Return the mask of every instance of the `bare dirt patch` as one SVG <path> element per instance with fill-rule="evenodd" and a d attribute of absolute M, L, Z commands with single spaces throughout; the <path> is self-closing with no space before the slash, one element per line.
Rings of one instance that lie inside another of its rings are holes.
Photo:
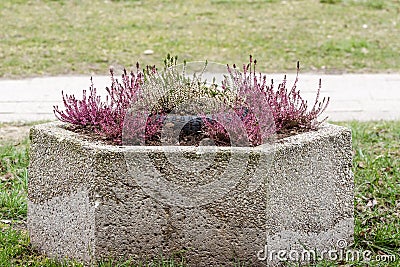
<path fill-rule="evenodd" d="M 32 126 L 31 125 L 27 125 L 7 124 L 2 124 L 4 125 L 0 125 L 0 143 L 9 142 L 17 142 L 21 141 L 25 139 L 29 136 L 29 131 Z"/>

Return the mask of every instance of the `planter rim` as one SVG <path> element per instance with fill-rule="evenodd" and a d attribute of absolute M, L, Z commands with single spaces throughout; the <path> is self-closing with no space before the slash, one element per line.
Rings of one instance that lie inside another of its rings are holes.
<path fill-rule="evenodd" d="M 30 131 L 30 139 L 34 138 L 34 132 L 37 130 L 44 131 L 61 140 L 67 139 L 71 142 L 78 143 L 83 146 L 92 149 L 119 152 L 151 151 L 152 152 L 198 152 L 199 147 L 193 146 L 132 146 L 114 145 L 106 144 L 101 141 L 95 140 L 91 140 L 83 135 L 64 128 L 69 123 L 65 123 L 58 121 L 54 121 L 33 126 Z M 247 147 L 209 146 L 201 146 L 201 150 L 205 152 L 212 151 L 231 151 L 233 150 L 238 152 L 259 151 L 265 151 L 277 149 L 282 149 L 288 146 L 299 145 L 303 143 L 308 143 L 327 136 L 335 136 L 344 131 L 351 131 L 347 127 L 331 124 L 325 122 L 317 129 L 286 137 L 281 139 L 271 138 L 271 142 L 254 147 Z"/>

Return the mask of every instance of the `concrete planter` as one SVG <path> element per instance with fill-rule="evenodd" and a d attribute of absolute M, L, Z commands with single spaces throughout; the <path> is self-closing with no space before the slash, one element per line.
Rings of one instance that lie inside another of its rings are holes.
<path fill-rule="evenodd" d="M 59 258 L 68 257 L 87 262 L 106 257 L 130 257 L 136 259 L 147 259 L 161 256 L 168 257 L 182 250 L 189 266 L 223 266 L 235 261 L 250 263 L 254 266 L 265 266 L 266 261 L 277 261 L 271 254 L 264 260 L 265 250 L 272 254 L 279 250 L 303 250 L 305 246 L 319 251 L 336 247 L 338 240 L 351 244 L 353 237 L 353 177 L 351 171 L 352 156 L 350 130 L 342 127 L 326 124 L 318 130 L 286 138 L 274 144 L 251 148 L 231 148 L 203 149 L 202 155 L 214 154 L 213 165 L 198 172 L 188 170 L 189 176 L 168 163 L 175 154 L 186 155 L 185 160 L 195 159 L 199 148 L 191 147 L 117 147 L 92 142 L 77 134 L 64 129 L 62 123 L 49 123 L 33 127 L 31 131 L 31 145 L 28 199 L 28 226 L 32 244 L 45 254 Z M 205 187 L 212 177 L 222 177 L 226 180 L 209 188 Z M 246 155 L 249 159 L 244 165 L 237 161 Z M 200 186 L 207 191 L 191 190 Z"/>

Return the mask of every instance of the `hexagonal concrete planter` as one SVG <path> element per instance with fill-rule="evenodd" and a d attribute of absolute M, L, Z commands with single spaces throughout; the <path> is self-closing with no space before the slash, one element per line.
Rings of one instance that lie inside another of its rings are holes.
<path fill-rule="evenodd" d="M 212 166 L 192 175 L 184 175 L 169 164 L 164 152 L 196 155 L 198 147 L 119 147 L 93 142 L 78 134 L 64 129 L 62 123 L 48 123 L 33 127 L 31 131 L 31 143 L 28 198 L 28 226 L 32 244 L 42 252 L 50 256 L 60 258 L 72 258 L 88 263 L 101 258 L 122 257 L 142 260 L 160 257 L 170 257 L 182 251 L 189 266 L 225 266 L 233 262 L 250 263 L 254 266 L 266 266 L 262 256 L 281 250 L 302 250 L 306 247 L 321 250 L 332 248 L 342 239 L 351 244 L 353 237 L 353 190 L 351 132 L 347 128 L 326 124 L 319 129 L 280 140 L 274 144 L 251 148 L 219 148 L 215 151 L 205 149 L 202 153 L 216 153 Z M 177 198 L 175 203 L 168 202 L 168 197 L 174 196 L 174 190 L 208 184 L 210 176 L 219 177 L 224 176 L 229 178 L 223 183 L 208 189 L 206 197 L 198 203 L 187 203 L 200 196 L 189 190 L 185 202 Z M 246 153 L 250 153 L 248 164 L 244 166 L 235 163 L 234 158 L 242 158 Z M 157 180 L 164 175 L 168 183 L 174 183 L 177 187 L 166 187 Z M 251 164 L 260 159 L 260 155 L 270 160 L 258 165 Z M 127 155 L 134 160 L 134 164 L 127 164 Z M 157 195 L 158 186 L 165 191 Z M 224 164 L 233 157 L 233 164 Z M 267 261 L 272 262 L 276 259 L 267 257 Z M 153 183 L 145 184 L 153 178 Z M 197 177 L 201 181 L 192 181 Z M 230 184 L 229 179 L 236 181 Z"/>

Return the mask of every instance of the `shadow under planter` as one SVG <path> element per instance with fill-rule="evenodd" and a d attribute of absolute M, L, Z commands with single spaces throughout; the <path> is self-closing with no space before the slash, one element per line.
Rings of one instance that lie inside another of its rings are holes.
<path fill-rule="evenodd" d="M 182 252 L 188 266 L 231 266 L 233 261 L 254 266 L 265 266 L 266 261 L 273 263 L 279 261 L 278 250 L 286 251 L 286 257 L 297 255 L 299 260 L 310 261 L 301 257 L 305 249 L 321 252 L 352 243 L 354 230 L 353 199 L 354 184 L 351 169 L 352 160 L 351 133 L 349 129 L 325 123 L 320 129 L 285 138 L 272 143 L 252 148 L 234 147 L 135 146 L 129 147 L 105 145 L 65 129 L 64 124 L 56 122 L 34 126 L 31 130 L 31 141 L 28 194 L 28 228 L 33 246 L 49 256 L 59 258 L 71 258 L 88 263 L 103 258 L 129 258 L 139 261 L 160 257 L 167 258 Z M 199 157 L 211 164 L 200 164 Z M 198 167 L 192 169 L 187 166 L 191 162 Z"/>

